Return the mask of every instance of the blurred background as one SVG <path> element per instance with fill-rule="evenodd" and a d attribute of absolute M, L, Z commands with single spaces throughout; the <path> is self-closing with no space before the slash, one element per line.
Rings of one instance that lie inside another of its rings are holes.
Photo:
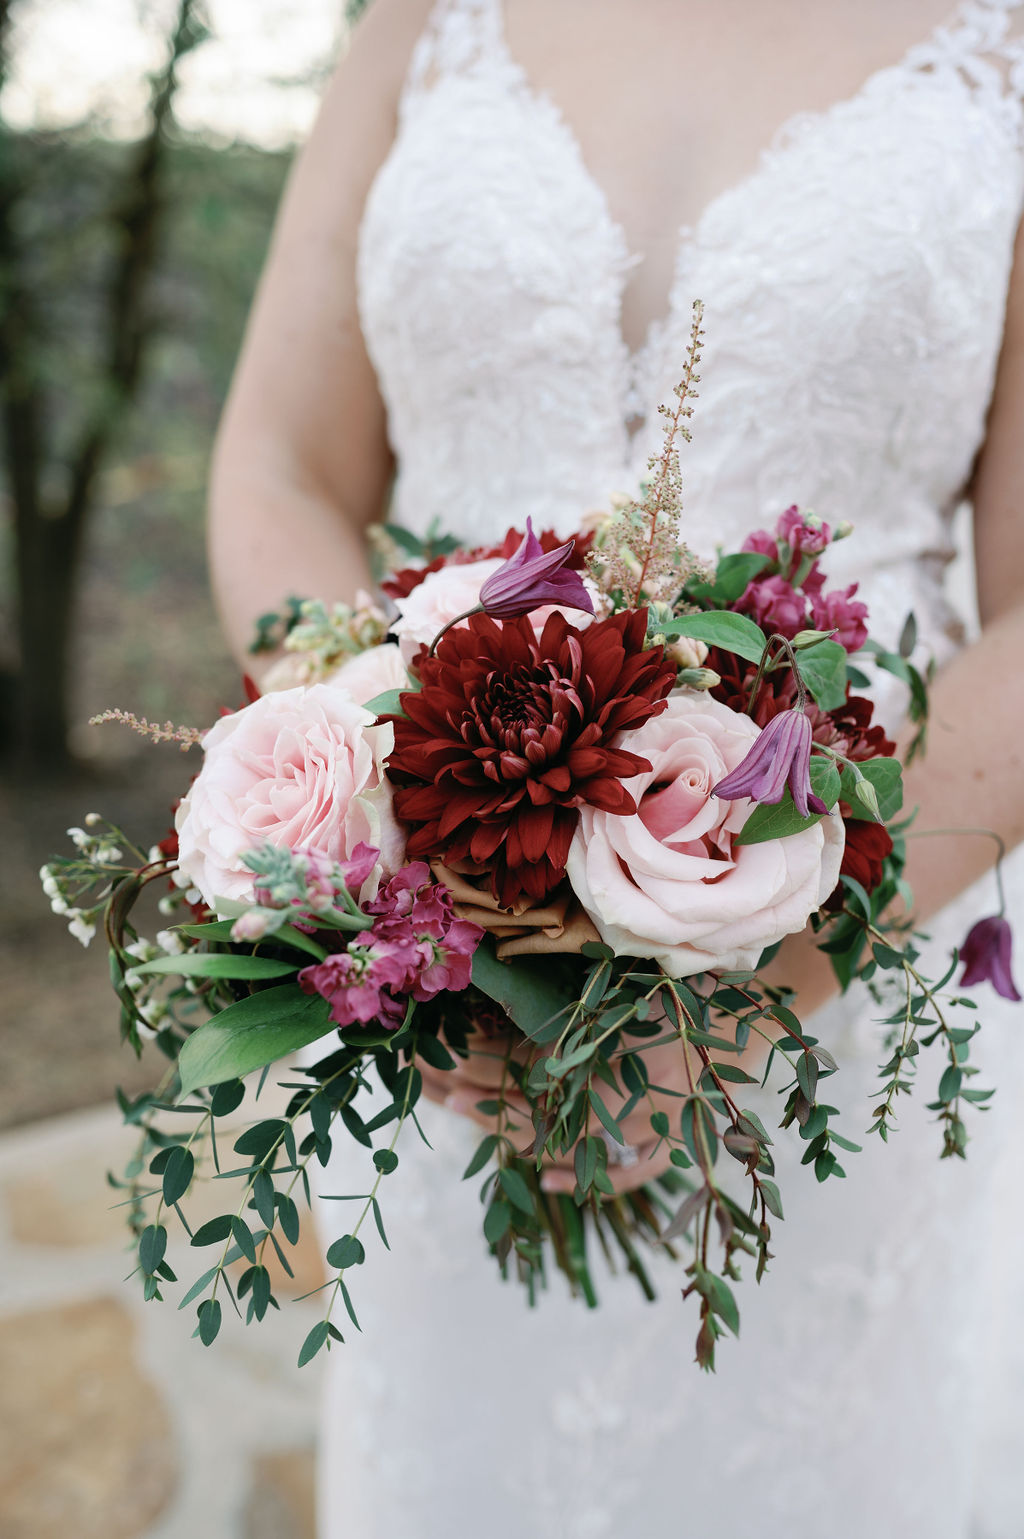
<path fill-rule="evenodd" d="M 88 717 L 114 705 L 154 720 L 203 725 L 242 701 L 240 681 L 220 637 L 204 570 L 204 493 L 211 443 L 290 158 L 313 120 L 320 91 L 362 5 L 310 0 L 0 0 L 0 810 L 0 1495 L 0 1531 L 6 1538 L 303 1539 L 312 1535 L 312 1439 L 316 1413 L 316 1370 L 293 1370 L 311 1306 L 284 1307 L 281 1329 L 225 1338 L 209 1353 L 189 1339 L 190 1319 L 137 1298 L 104 1171 L 121 1166 L 130 1147 L 111 1101 L 116 1084 L 133 1093 L 155 1083 L 160 1067 L 121 1048 L 99 942 L 85 952 L 51 913 L 38 885 L 39 865 L 69 848 L 64 830 L 96 809 L 146 845 L 162 833 L 194 767 L 173 745 L 152 745 L 117 726 L 88 727 Z M 318 1259 L 311 1254 L 293 1292 L 316 1282 Z"/>

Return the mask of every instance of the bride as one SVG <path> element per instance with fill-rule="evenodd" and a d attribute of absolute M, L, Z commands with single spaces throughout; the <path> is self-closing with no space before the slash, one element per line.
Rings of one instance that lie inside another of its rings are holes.
<path fill-rule="evenodd" d="M 563 531 L 637 485 L 659 436 L 657 409 L 680 375 L 694 297 L 704 300 L 707 341 L 692 443 L 683 454 L 686 540 L 709 556 L 798 503 L 857 531 L 829 554 L 831 579 L 859 583 L 876 633 L 893 644 L 908 609 L 939 662 L 928 760 L 907 775 L 918 828 L 984 824 L 1012 844 L 1022 836 L 1024 733 L 1024 236 L 1014 246 L 1024 199 L 1024 8 L 1017 0 L 976 0 L 943 17 L 944 0 L 716 0 L 374 0 L 292 178 L 220 435 L 211 492 L 211 558 L 225 626 L 241 659 L 256 616 L 291 593 L 346 599 L 370 582 L 363 530 L 384 513 L 420 533 L 432 523 L 477 544 L 526 521 Z M 608 1278 L 593 1314 L 552 1287 L 535 1312 L 495 1279 L 480 1236 L 476 1184 L 458 1179 L 479 1134 L 467 1117 L 427 1106 L 431 1149 L 409 1147 L 389 1218 L 393 1254 L 371 1256 L 358 1305 L 364 1332 L 331 1354 L 321 1457 L 321 1532 L 332 1539 L 580 1539 L 686 1531 L 841 1539 L 1019 1539 L 1024 1498 L 1024 1330 L 1020 1322 L 1019 1198 L 1011 1133 L 1024 1088 L 1024 1017 L 982 986 L 979 1060 L 999 1071 L 993 1112 L 976 1116 L 968 1162 L 938 1162 L 939 1134 L 926 1109 L 929 1067 L 888 1149 L 871 1140 L 824 1192 L 777 1141 L 788 1214 L 762 1287 L 745 1280 L 743 1340 L 721 1346 L 715 1379 L 691 1365 L 692 1327 L 666 1262 L 656 1305 L 644 1304 L 629 1278 Z M 881 1048 L 868 999 L 833 1000 L 821 954 L 794 941 L 774 965 L 845 1066 L 833 1083 L 851 1133 L 867 1126 Z M 996 906 L 990 840 L 953 836 L 911 841 L 911 880 L 940 951 Z M 944 587 L 952 515 L 966 494 L 972 499 L 981 633 L 970 645 Z M 359 1188 L 343 1154 L 322 1175 L 325 1194 Z M 452 1092 L 456 1112 L 477 1101 L 472 1060 Z M 1024 918 L 1024 868 L 1007 869 L 1011 911 Z M 880 706 L 897 725 L 903 701 L 878 689 Z M 342 1224 L 327 1202 L 317 1205 L 325 1231 Z"/>

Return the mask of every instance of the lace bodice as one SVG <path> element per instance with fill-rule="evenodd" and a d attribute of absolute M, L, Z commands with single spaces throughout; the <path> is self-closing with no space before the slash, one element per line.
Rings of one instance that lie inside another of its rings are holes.
<path fill-rule="evenodd" d="M 533 518 L 563 530 L 637 484 L 659 439 L 656 409 L 680 375 L 694 297 L 704 300 L 707 338 L 693 440 L 683 457 L 688 542 L 706 553 L 735 542 L 795 501 L 858 530 L 829 554 L 830 576 L 862 582 L 877 634 L 914 607 L 926 644 L 947 644 L 953 625 L 941 590 L 951 520 L 984 433 L 1024 187 L 1024 58 L 1014 0 L 962 5 L 951 23 L 830 110 L 792 118 L 749 176 L 716 197 L 680 239 L 669 313 L 631 356 L 619 318 L 632 255 L 565 122 L 508 55 L 499 0 L 441 0 L 414 55 L 395 143 L 370 192 L 360 237 L 359 290 L 363 329 L 384 397 L 399 473 L 393 517 L 420 532 L 432 521 L 473 541 Z M 606 1280 L 599 1312 L 565 1300 L 557 1277 L 535 1313 L 496 1281 L 481 1236 L 477 1183 L 459 1180 L 478 1138 L 468 1122 L 427 1105 L 422 1116 L 433 1150 L 410 1138 L 385 1195 L 391 1254 L 369 1254 L 356 1303 L 364 1332 L 332 1355 L 322 1458 L 322 1531 L 327 1539 L 589 1539 L 676 1531 L 797 1539 L 1020 1539 L 1024 1478 L 1012 1441 L 1024 1419 L 1024 1335 L 1019 1322 L 1020 1226 L 997 1219 L 1013 1209 L 1019 1177 L 1010 1139 L 1024 1084 L 1018 1012 L 985 1001 L 984 1038 L 1001 1067 L 1000 1092 L 965 1165 L 937 1161 L 937 1131 L 919 1096 L 892 1145 L 849 1157 L 848 1180 L 819 1189 L 780 1134 L 776 1151 L 787 1216 L 766 1283 L 743 1282 L 744 1338 L 708 1382 L 690 1364 L 692 1326 L 667 1267 L 658 1303 L 645 1307 L 628 1278 Z M 870 1004 L 845 998 L 812 1026 L 845 1063 L 832 1094 L 854 1139 L 866 1128 L 879 1044 Z M 317 1179 L 327 1195 L 366 1190 L 365 1150 L 339 1150 Z M 935 924 L 936 947 L 958 942 L 985 895 L 971 894 Z M 328 1238 L 345 1227 L 344 1204 L 320 1204 Z M 779 1121 L 772 1093 L 749 1090 L 767 1124 Z"/>
<path fill-rule="evenodd" d="M 688 543 L 704 554 L 769 522 L 792 501 L 857 527 L 857 538 L 833 550 L 829 566 L 836 580 L 862 579 L 865 596 L 896 630 L 911 606 L 932 648 L 956 627 L 940 595 L 950 523 L 981 441 L 999 348 L 1013 245 L 1024 196 L 1024 43 L 1009 36 L 1014 0 L 962 6 L 953 22 L 825 112 L 798 114 L 784 126 L 753 173 L 712 200 L 694 227 L 680 231 L 669 313 L 631 355 L 619 328 L 622 293 L 633 258 L 557 107 L 533 89 L 505 45 L 500 0 L 448 0 L 438 6 L 414 56 L 395 144 L 368 197 L 360 244 L 359 287 L 363 328 L 384 396 L 399 475 L 392 516 L 420 532 L 434 519 L 463 538 L 485 538 L 526 515 L 564 531 L 617 492 L 633 493 L 660 435 L 656 411 L 681 374 L 694 297 L 704 300 L 707 336 L 694 435 L 683 462 Z M 639 414 L 645 419 L 634 438 L 626 425 Z"/>

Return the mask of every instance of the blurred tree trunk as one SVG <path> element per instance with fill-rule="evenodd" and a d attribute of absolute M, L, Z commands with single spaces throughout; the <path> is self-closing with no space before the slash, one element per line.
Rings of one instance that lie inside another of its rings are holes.
<path fill-rule="evenodd" d="M 33 249 L 19 232 L 20 206 L 28 190 L 17 138 L 0 121 L 0 444 L 14 519 L 20 665 L 15 680 L 9 731 L 18 763 L 33 773 L 58 771 L 68 763 L 69 675 L 75 604 L 84 538 L 96 501 L 99 477 L 124 413 L 138 391 L 156 318 L 146 299 L 162 226 L 167 140 L 180 60 L 205 37 L 196 0 L 179 0 L 163 66 L 151 79 L 148 130 L 129 156 L 109 219 L 112 252 L 96 361 L 96 387 L 81 410 L 68 456 L 56 465 L 49 432 L 49 387 L 40 370 L 39 324 L 47 299 L 33 286 Z M 11 0 L 0 0 L 0 88 L 8 68 Z"/>

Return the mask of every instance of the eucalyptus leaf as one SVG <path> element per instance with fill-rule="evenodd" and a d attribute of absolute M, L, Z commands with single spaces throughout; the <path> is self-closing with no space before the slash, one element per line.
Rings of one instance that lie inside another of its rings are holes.
<path fill-rule="evenodd" d="M 287 984 L 260 992 L 231 1005 L 192 1034 L 182 1046 L 178 1063 L 183 1098 L 199 1088 L 239 1078 L 278 1060 L 319 1039 L 332 1029 L 328 1002 L 319 995 L 304 995 L 296 984 Z"/>

